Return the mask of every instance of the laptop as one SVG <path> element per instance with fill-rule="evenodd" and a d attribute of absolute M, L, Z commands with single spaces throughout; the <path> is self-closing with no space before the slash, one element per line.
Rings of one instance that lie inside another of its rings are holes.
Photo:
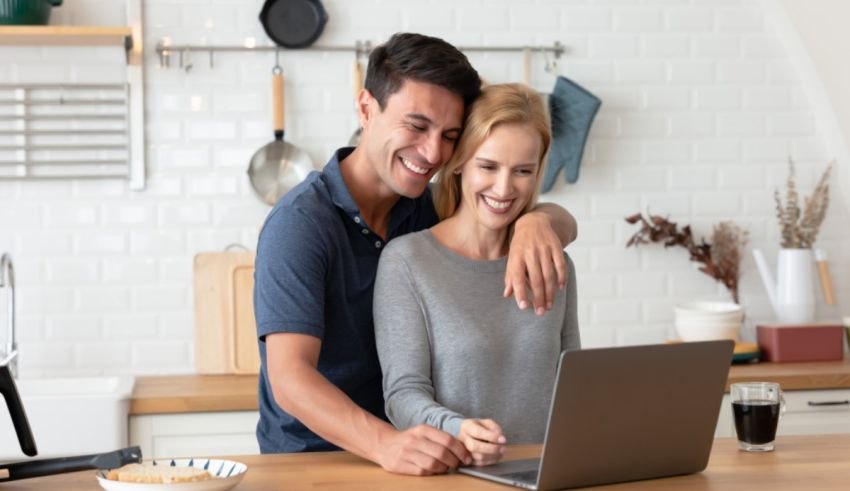
<path fill-rule="evenodd" d="M 734 347 L 734 341 L 722 340 L 572 351 L 561 353 L 541 457 L 537 459 L 507 461 L 489 466 L 459 468 L 461 473 L 531 490 L 548 490 L 581 487 L 695 473 L 704 470 L 708 462 Z"/>

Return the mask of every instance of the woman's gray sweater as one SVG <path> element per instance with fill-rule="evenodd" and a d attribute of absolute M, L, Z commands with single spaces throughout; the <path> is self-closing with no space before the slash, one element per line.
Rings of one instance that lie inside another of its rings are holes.
<path fill-rule="evenodd" d="M 394 239 L 381 254 L 374 290 L 374 319 L 376 340 L 382 369 L 386 413 L 392 423 L 401 430 L 423 422 L 457 436 L 464 418 L 491 418 L 500 424 L 509 443 L 539 443 L 543 440 L 560 351 L 580 349 L 580 341 L 577 323 L 575 270 L 568 256 L 568 279 L 566 289 L 558 291 L 553 309 L 540 318 L 531 309 L 519 310 L 514 299 L 502 297 L 507 259 L 473 260 L 457 254 L 440 244 L 429 229 Z"/>

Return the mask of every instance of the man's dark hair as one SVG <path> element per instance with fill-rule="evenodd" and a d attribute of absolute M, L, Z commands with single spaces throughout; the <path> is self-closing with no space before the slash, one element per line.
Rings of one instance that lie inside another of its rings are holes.
<path fill-rule="evenodd" d="M 385 107 L 386 101 L 393 94 L 400 90 L 406 79 L 438 85 L 462 97 L 466 107 L 481 94 L 481 81 L 477 72 L 471 65 L 465 55 L 456 48 L 442 39 L 413 33 L 396 33 L 385 43 L 374 49 L 370 55 L 365 83 L 365 87 L 378 102 L 382 111 Z"/>

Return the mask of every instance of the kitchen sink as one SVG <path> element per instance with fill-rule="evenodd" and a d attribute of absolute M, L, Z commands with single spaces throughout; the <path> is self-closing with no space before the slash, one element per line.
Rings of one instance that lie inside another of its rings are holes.
<path fill-rule="evenodd" d="M 134 381 L 133 376 L 21 379 L 16 382 L 38 450 L 38 458 L 86 454 L 115 450 L 127 446 L 128 433 L 127 428 L 129 407 Z M 0 397 L 0 462 L 24 460 L 4 398 Z"/>

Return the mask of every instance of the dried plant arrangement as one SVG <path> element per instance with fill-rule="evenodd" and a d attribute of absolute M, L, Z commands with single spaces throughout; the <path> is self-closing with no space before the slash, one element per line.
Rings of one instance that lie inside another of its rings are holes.
<path fill-rule="evenodd" d="M 833 162 L 830 162 L 821 177 L 811 197 L 804 199 L 805 203 L 802 212 L 799 206 L 799 199 L 794 178 L 794 162 L 789 157 L 789 169 L 785 202 L 783 205 L 779 190 L 775 190 L 774 195 L 781 236 L 781 248 L 810 249 L 814 243 L 826 213 L 829 202 L 829 187 L 828 180 Z"/>
<path fill-rule="evenodd" d="M 646 218 L 639 212 L 624 219 L 631 224 L 640 223 L 641 227 L 628 241 L 626 247 L 637 246 L 641 244 L 661 243 L 666 247 L 680 246 L 687 249 L 690 255 L 690 260 L 701 264 L 698 270 L 724 285 L 729 291 L 735 303 L 739 303 L 738 287 L 743 249 L 748 241 L 748 232 L 730 221 L 721 222 L 714 226 L 711 244 L 702 237 L 698 242 L 694 240 L 690 225 L 686 225 L 680 229 L 678 224 L 662 216 L 648 214 Z"/>

